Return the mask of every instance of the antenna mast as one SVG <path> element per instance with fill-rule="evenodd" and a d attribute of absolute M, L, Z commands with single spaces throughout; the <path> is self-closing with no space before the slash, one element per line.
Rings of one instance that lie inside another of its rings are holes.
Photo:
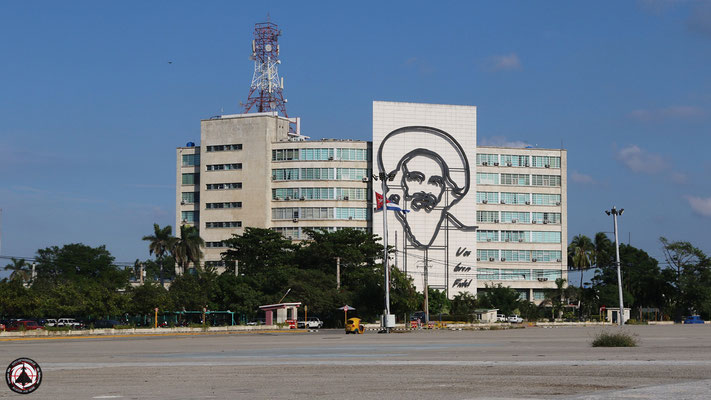
<path fill-rule="evenodd" d="M 244 105 L 244 113 L 253 112 L 271 112 L 275 111 L 288 118 L 285 105 L 287 101 L 283 96 L 284 81 L 278 74 L 278 66 L 281 62 L 279 58 L 279 50 L 278 37 L 282 34 L 275 23 L 267 22 L 255 24 L 254 37 L 252 44 L 252 54 L 250 58 L 255 61 L 254 72 L 247 101 Z"/>

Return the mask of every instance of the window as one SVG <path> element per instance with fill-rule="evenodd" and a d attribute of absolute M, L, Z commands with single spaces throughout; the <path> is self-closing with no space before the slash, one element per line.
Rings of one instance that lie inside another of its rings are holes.
<path fill-rule="evenodd" d="M 242 163 L 232 163 L 230 164 L 221 164 L 207 165 L 207 171 L 211 171 L 230 170 L 241 170 L 242 168 Z"/>
<path fill-rule="evenodd" d="M 334 157 L 334 148 L 306 148 L 295 151 L 299 151 L 300 156 L 298 159 L 305 161 L 321 161 L 332 160 Z"/>
<path fill-rule="evenodd" d="M 532 193 L 532 204 L 537 205 L 549 205 L 547 206 L 560 205 L 561 203 L 561 194 L 548 194 Z"/>
<path fill-rule="evenodd" d="M 498 197 L 499 199 L 499 195 L 498 192 L 477 192 L 477 203 L 485 203 L 494 204 L 499 202 Z"/>
<path fill-rule="evenodd" d="M 555 224 L 561 224 L 561 213 L 555 213 L 534 212 L 532 215 L 532 223 Z"/>
<path fill-rule="evenodd" d="M 503 267 L 500 271 L 500 280 L 530 280 L 531 276 L 531 269 L 503 269 Z"/>
<path fill-rule="evenodd" d="M 299 179 L 302 180 L 334 180 L 334 168 L 300 168 Z"/>
<path fill-rule="evenodd" d="M 368 161 L 368 154 L 367 149 L 342 148 L 341 148 L 337 148 L 336 151 L 336 160 L 353 161 Z"/>
<path fill-rule="evenodd" d="M 335 209 L 327 207 L 310 207 L 306 208 L 300 208 L 301 214 L 301 219 L 334 219 L 334 213 Z"/>
<path fill-rule="evenodd" d="M 477 222 L 491 223 L 495 223 L 499 222 L 498 211 L 477 211 Z"/>
<path fill-rule="evenodd" d="M 501 255 L 502 261 L 511 262 L 531 262 L 531 252 L 527 250 L 502 250 Z"/>
<path fill-rule="evenodd" d="M 476 157 L 476 164 L 478 165 L 482 165 L 495 166 L 499 161 L 499 156 L 496 154 L 477 154 Z"/>
<path fill-rule="evenodd" d="M 531 175 L 531 185 L 534 186 L 559 187 L 561 186 L 561 177 L 558 175 Z"/>
<path fill-rule="evenodd" d="M 532 270 L 533 280 L 547 280 L 554 281 L 557 279 L 562 277 L 562 271 L 558 270 Z"/>
<path fill-rule="evenodd" d="M 529 242 L 530 238 L 529 231 L 501 231 L 501 240 L 505 242 Z"/>
<path fill-rule="evenodd" d="M 532 231 L 531 234 L 531 241 L 539 243 L 561 243 L 561 232 L 557 231 Z"/>
<path fill-rule="evenodd" d="M 205 261 L 205 266 L 209 268 L 218 268 L 225 267 L 226 265 L 224 261 Z"/>
<path fill-rule="evenodd" d="M 299 149 L 276 149 L 272 151 L 272 161 L 284 161 L 299 160 Z"/>
<path fill-rule="evenodd" d="M 185 185 L 195 185 L 199 183 L 199 174 L 193 173 L 183 173 L 182 176 L 182 184 Z"/>
<path fill-rule="evenodd" d="M 501 222 L 506 223 L 530 223 L 530 213 L 526 212 L 517 212 L 501 211 Z"/>
<path fill-rule="evenodd" d="M 491 260 L 496 261 L 499 259 L 499 250 L 489 249 L 477 249 L 477 257 L 479 261 L 493 261 Z"/>
<path fill-rule="evenodd" d="M 279 233 L 284 237 L 288 239 L 294 239 L 292 240 L 299 239 L 300 237 L 300 229 L 297 227 L 275 227 L 270 229 L 274 230 L 274 231 Z"/>
<path fill-rule="evenodd" d="M 198 154 L 183 154 L 182 157 L 182 165 L 183 167 L 196 166 L 200 164 L 199 159 L 200 161 L 200 155 Z"/>
<path fill-rule="evenodd" d="M 206 222 L 206 228 L 238 228 L 242 226 L 242 225 L 241 221 L 227 221 L 225 222 Z"/>
<path fill-rule="evenodd" d="M 528 193 L 519 193 L 501 192 L 501 204 L 518 204 L 522 205 L 523 204 L 530 203 L 530 198 Z"/>
<path fill-rule="evenodd" d="M 272 219 L 277 220 L 289 220 L 295 218 L 300 218 L 299 207 L 283 207 L 281 208 L 272 208 Z"/>
<path fill-rule="evenodd" d="M 197 212 L 195 211 L 181 211 L 181 220 L 184 222 L 194 224 L 197 220 Z"/>
<path fill-rule="evenodd" d="M 478 268 L 477 271 L 477 279 L 480 280 L 498 280 L 499 278 L 499 269 L 493 268 Z"/>
<path fill-rule="evenodd" d="M 502 166 L 521 167 L 529 167 L 529 157 L 526 155 L 500 155 L 500 161 Z"/>
<path fill-rule="evenodd" d="M 219 145 L 207 146 L 206 149 L 207 152 L 228 151 L 231 151 L 242 150 L 243 147 L 242 144 L 229 144 L 225 145 Z"/>
<path fill-rule="evenodd" d="M 206 187 L 207 190 L 223 190 L 242 189 L 242 184 L 241 182 L 237 182 L 235 183 L 223 183 L 207 184 Z"/>
<path fill-rule="evenodd" d="M 488 184 L 495 185 L 499 184 L 499 175 L 495 173 L 479 173 L 478 171 L 477 176 L 477 184 Z"/>
<path fill-rule="evenodd" d="M 546 291 L 542 289 L 533 289 L 533 300 L 544 300 L 545 298 L 545 293 Z"/>
<path fill-rule="evenodd" d="M 182 192 L 181 203 L 182 204 L 194 204 L 199 202 L 199 192 Z"/>
<path fill-rule="evenodd" d="M 561 157 L 557 156 L 532 156 L 532 166 L 539 168 L 560 168 L 561 162 Z"/>
<path fill-rule="evenodd" d="M 222 248 L 227 247 L 225 243 L 222 241 L 219 241 L 215 242 L 205 242 L 205 247 L 210 248 Z"/>
<path fill-rule="evenodd" d="M 368 193 L 367 189 L 363 188 L 336 188 L 336 199 L 361 200 L 368 200 Z"/>
<path fill-rule="evenodd" d="M 206 203 L 206 209 L 216 209 L 235 208 L 241 208 L 242 206 L 242 202 L 222 202 L 218 203 Z"/>
<path fill-rule="evenodd" d="M 272 179 L 277 181 L 286 180 L 299 180 L 299 168 L 285 168 L 283 169 L 272 169 Z"/>
<path fill-rule="evenodd" d="M 536 259 L 539 262 L 560 262 L 557 260 L 561 260 L 562 255 L 561 251 L 549 250 L 535 250 L 531 252 L 532 259 Z"/>
<path fill-rule="evenodd" d="M 477 230 L 477 241 L 480 242 L 498 242 L 499 234 L 499 232 L 495 230 Z"/>
<path fill-rule="evenodd" d="M 501 184 L 504 185 L 529 186 L 530 184 L 530 176 L 527 174 L 501 174 Z"/>
<path fill-rule="evenodd" d="M 367 214 L 368 208 L 348 208 L 340 207 L 335 209 L 335 219 L 363 220 L 367 220 Z"/>
<path fill-rule="evenodd" d="M 360 181 L 364 178 L 369 176 L 367 169 L 363 168 L 337 168 L 337 175 L 336 179 L 341 180 L 353 180 Z"/>

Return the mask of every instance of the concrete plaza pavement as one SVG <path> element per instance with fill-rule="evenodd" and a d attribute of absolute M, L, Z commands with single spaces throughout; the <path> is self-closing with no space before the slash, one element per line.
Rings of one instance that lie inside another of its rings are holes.
<path fill-rule="evenodd" d="M 17 357 L 28 357 L 38 361 L 44 372 L 43 385 L 30 397 L 60 399 L 236 399 L 247 398 L 292 399 L 296 398 L 415 399 L 549 398 L 580 399 L 674 398 L 703 399 L 711 397 L 711 325 L 675 325 L 671 326 L 630 326 L 622 329 L 639 336 L 640 346 L 635 348 L 591 348 L 590 341 L 601 330 L 618 331 L 618 327 L 529 327 L 522 329 L 487 331 L 419 331 L 407 333 L 346 335 L 339 331 L 230 334 L 42 339 L 0 341 L 0 359 L 8 364 Z M 19 396 L 6 389 L 0 389 L 0 399 Z"/>

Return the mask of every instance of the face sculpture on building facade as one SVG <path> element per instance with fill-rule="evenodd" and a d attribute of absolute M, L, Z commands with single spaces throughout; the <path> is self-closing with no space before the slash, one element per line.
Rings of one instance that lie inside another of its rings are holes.
<path fill-rule="evenodd" d="M 378 153 L 378 162 L 380 170 L 394 179 L 385 181 L 384 195 L 388 200 L 388 204 L 394 204 L 399 207 L 393 207 L 395 214 L 410 242 L 417 248 L 426 249 L 433 244 L 444 222 L 448 218 L 455 228 L 466 230 L 474 229 L 477 227 L 466 227 L 450 213 L 450 208 L 461 200 L 469 190 L 469 167 L 467 158 L 461 146 L 446 132 L 431 127 L 406 127 L 391 132 L 381 143 Z M 400 142 L 400 151 L 403 147 L 401 143 L 408 143 L 408 132 L 414 140 L 410 143 L 423 145 L 423 141 L 437 144 L 448 143 L 447 153 L 451 159 L 447 160 L 440 154 L 427 148 L 411 146 L 399 159 L 393 169 L 388 170 L 386 163 L 394 161 L 393 152 L 387 149 L 389 140 L 400 135 L 406 139 Z M 450 163 L 454 165 L 455 173 L 450 168 Z"/>

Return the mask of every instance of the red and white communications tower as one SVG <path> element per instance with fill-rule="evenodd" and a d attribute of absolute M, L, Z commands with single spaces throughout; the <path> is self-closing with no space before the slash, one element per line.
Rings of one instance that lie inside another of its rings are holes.
<path fill-rule="evenodd" d="M 277 25 L 271 22 L 255 23 L 254 38 L 252 45 L 252 54 L 250 58 L 254 61 L 254 72 L 247 101 L 244 105 L 244 113 L 252 112 L 279 112 L 283 117 L 288 118 L 285 105 L 287 101 L 283 96 L 284 80 L 278 75 L 279 55 L 278 37 L 282 34 Z"/>

